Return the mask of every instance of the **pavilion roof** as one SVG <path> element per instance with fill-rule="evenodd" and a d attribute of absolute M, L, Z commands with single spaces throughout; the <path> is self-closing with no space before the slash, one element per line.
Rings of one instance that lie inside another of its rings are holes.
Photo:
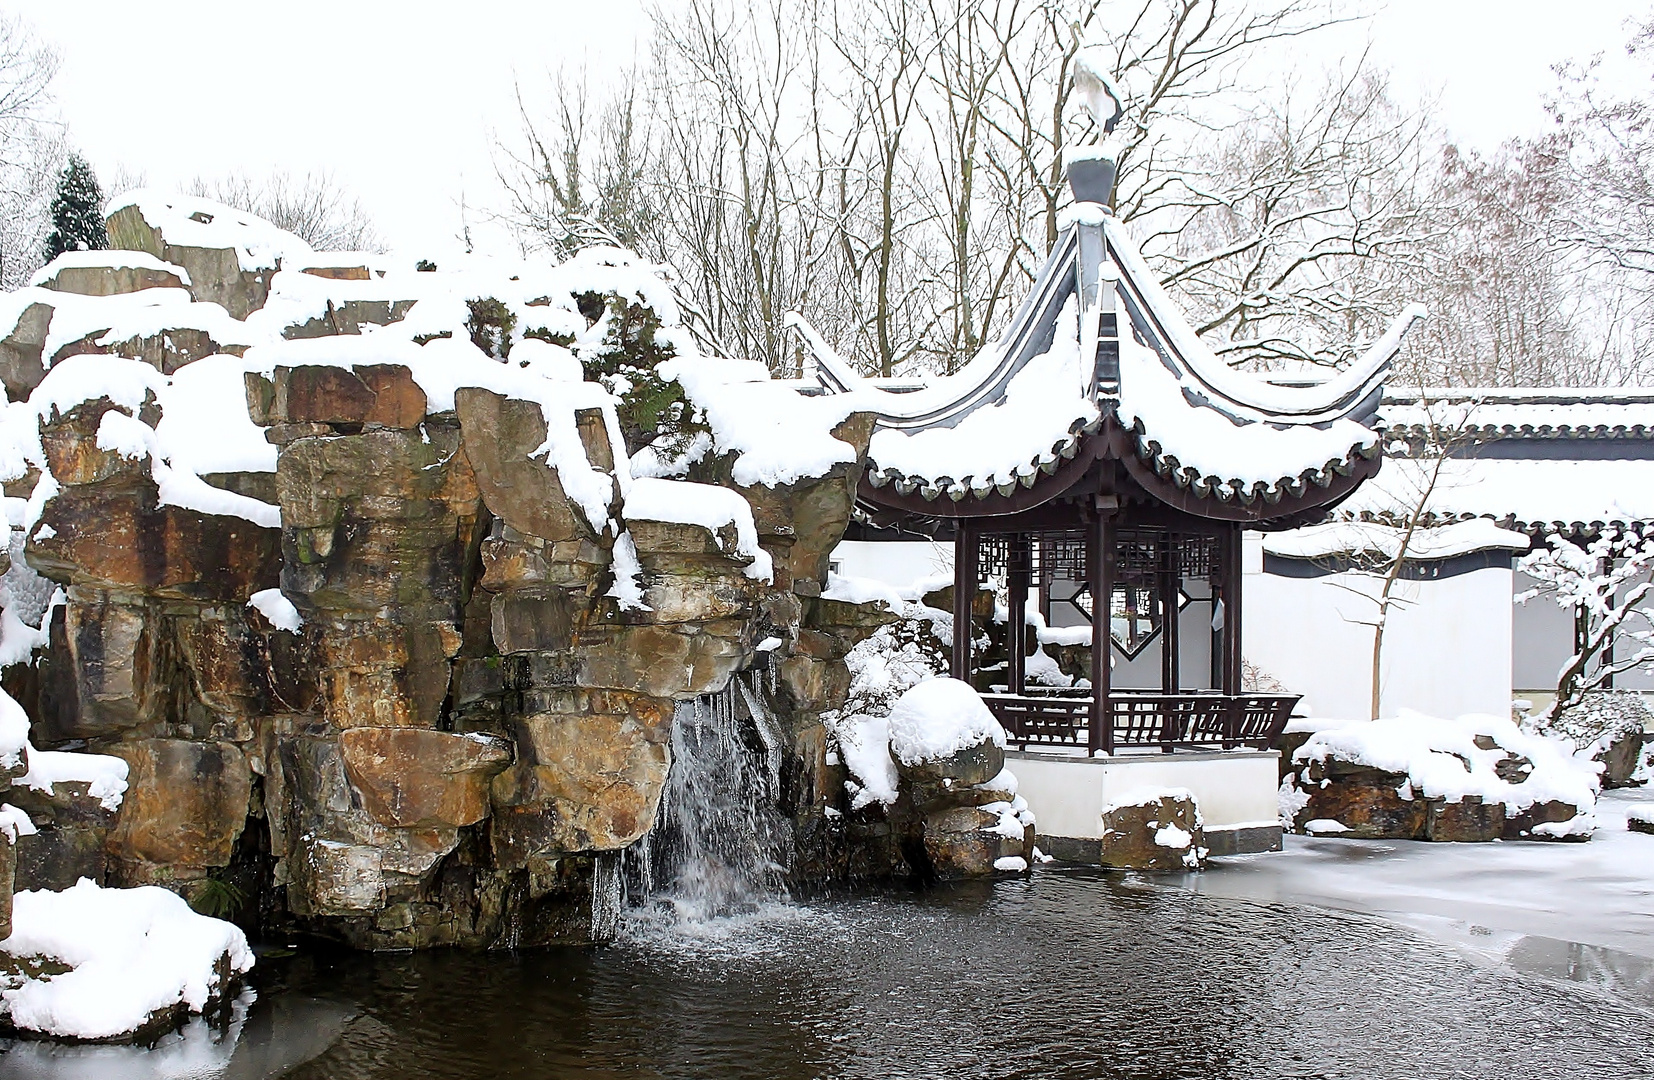
<path fill-rule="evenodd" d="M 1163 290 L 1123 225 L 1094 203 L 1077 205 L 1025 301 L 1005 333 L 954 376 L 933 380 L 916 392 L 890 393 L 859 377 L 825 348 L 816 347 L 819 383 L 827 393 L 855 392 L 879 414 L 869 451 L 868 478 L 876 502 L 882 489 L 936 503 L 938 515 L 971 513 L 970 503 L 1007 496 L 1061 470 L 1086 467 L 1093 458 L 1131 455 L 1182 501 L 1255 505 L 1260 518 L 1284 498 L 1301 509 L 1305 497 L 1343 477 L 1369 472 L 1382 447 L 1373 425 L 1384 381 L 1405 330 L 1423 311 L 1411 308 L 1359 362 L 1327 382 L 1287 387 L 1231 368 L 1211 352 Z"/>

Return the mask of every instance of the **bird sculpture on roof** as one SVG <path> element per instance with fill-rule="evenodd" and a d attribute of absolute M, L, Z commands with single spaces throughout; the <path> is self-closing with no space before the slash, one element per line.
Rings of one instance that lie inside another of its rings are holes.
<path fill-rule="evenodd" d="M 1082 105 L 1104 136 L 1112 132 L 1125 110 L 1124 99 L 1110 72 L 1109 58 L 1102 46 L 1088 45 L 1079 50 L 1075 59 L 1073 83 Z"/>

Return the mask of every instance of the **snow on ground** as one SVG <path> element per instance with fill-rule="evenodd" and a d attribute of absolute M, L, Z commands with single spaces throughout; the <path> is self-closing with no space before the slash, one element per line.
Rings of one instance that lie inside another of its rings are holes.
<path fill-rule="evenodd" d="M 0 943 L 0 953 L 19 958 L 47 958 L 72 969 L 57 975 L 0 974 L 0 1009 L 18 1029 L 36 1033 L 90 1039 L 110 1038 L 133 1032 L 159 1013 L 181 1004 L 198 1013 L 222 991 L 218 966 L 227 955 L 232 974 L 250 971 L 255 960 L 242 931 L 229 923 L 196 914 L 180 896 L 161 888 L 105 889 L 84 878 L 63 892 L 25 891 L 14 896 L 13 934 Z"/>
<path fill-rule="evenodd" d="M 1606 792 L 1597 803 L 1598 832 L 1585 844 L 1506 842 L 1471 844 L 1348 840 L 1287 835 L 1284 852 L 1216 859 L 1204 873 L 1164 884 L 1218 897 L 1272 904 L 1301 904 L 1370 914 L 1409 925 L 1489 960 L 1559 977 L 1640 987 L 1647 1005 L 1654 1006 L 1654 837 L 1626 829 L 1627 811 L 1650 796 L 1645 789 L 1624 789 Z"/>

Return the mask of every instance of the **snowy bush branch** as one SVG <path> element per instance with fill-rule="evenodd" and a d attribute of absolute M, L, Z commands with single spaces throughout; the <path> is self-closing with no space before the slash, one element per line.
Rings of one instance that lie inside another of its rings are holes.
<path fill-rule="evenodd" d="M 1544 595 L 1576 616 L 1575 650 L 1559 671 L 1556 700 L 1549 715 L 1555 716 L 1579 704 L 1587 692 L 1607 685 L 1614 676 L 1654 659 L 1654 625 L 1639 606 L 1654 588 L 1654 529 L 1635 526 L 1605 532 L 1584 547 L 1554 533 L 1547 546 L 1523 558 L 1519 568 L 1539 584 L 1515 597 L 1522 604 Z"/>

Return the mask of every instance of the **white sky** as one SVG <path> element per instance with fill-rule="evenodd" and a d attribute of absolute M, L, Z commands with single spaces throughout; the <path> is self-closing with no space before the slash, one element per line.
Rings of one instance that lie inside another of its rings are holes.
<path fill-rule="evenodd" d="M 461 192 L 472 206 L 493 203 L 492 133 L 514 131 L 513 81 L 543 84 L 544 73 L 563 64 L 603 75 L 645 58 L 643 0 L 448 0 L 263 0 L 0 0 L 0 9 L 20 13 L 60 47 L 64 60 L 55 91 L 73 140 L 107 181 L 122 167 L 159 186 L 240 169 L 257 176 L 279 166 L 295 174 L 326 168 L 363 200 L 383 235 L 398 248 L 424 253 L 449 249 L 459 229 Z M 1621 52 L 1625 18 L 1648 10 L 1651 0 L 1393 0 L 1371 23 L 1321 43 L 1320 65 L 1371 40 L 1377 60 L 1393 69 L 1399 93 L 1440 92 L 1444 122 L 1461 140 L 1482 150 L 1543 125 L 1542 95 L 1555 84 L 1549 65 L 1564 58 Z"/>

